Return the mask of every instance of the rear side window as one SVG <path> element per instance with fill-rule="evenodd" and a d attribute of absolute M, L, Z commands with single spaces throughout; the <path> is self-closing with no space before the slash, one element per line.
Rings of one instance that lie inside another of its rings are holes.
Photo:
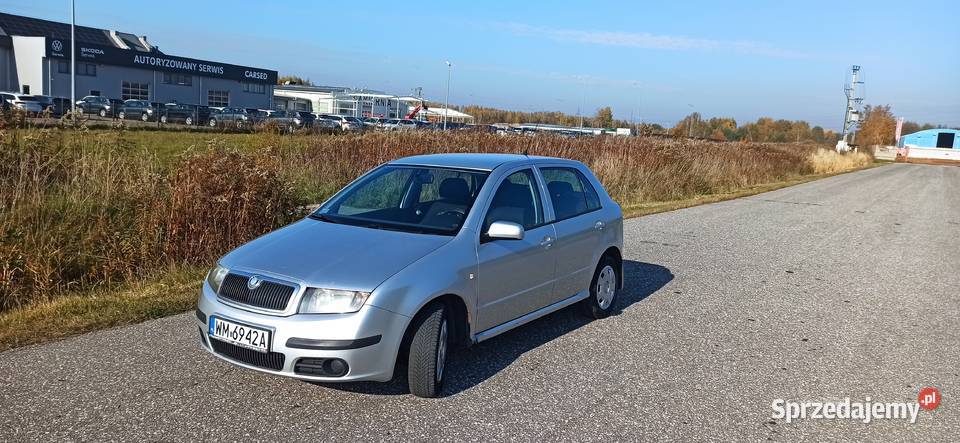
<path fill-rule="evenodd" d="M 600 203 L 598 195 L 592 185 L 580 172 L 573 168 L 553 167 L 541 168 L 541 172 L 547 184 L 547 188 L 553 205 L 556 218 L 560 220 L 577 216 L 600 208 Z"/>

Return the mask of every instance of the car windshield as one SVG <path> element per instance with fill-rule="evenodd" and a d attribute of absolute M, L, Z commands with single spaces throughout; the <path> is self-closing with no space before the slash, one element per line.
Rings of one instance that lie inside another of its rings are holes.
<path fill-rule="evenodd" d="M 310 217 L 330 222 L 357 225 L 371 228 L 446 235 L 452 235 L 458 232 L 467 217 L 476 197 L 488 174 L 483 172 L 448 168 L 388 165 L 380 167 L 347 188 L 316 211 Z"/>

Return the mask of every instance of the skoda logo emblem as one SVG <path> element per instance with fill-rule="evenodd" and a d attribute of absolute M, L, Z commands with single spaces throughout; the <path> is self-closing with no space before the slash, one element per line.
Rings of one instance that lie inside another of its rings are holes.
<path fill-rule="evenodd" d="M 52 43 L 52 49 L 57 52 L 58 52 L 62 51 L 63 47 L 62 42 L 59 40 L 53 40 Z"/>
<path fill-rule="evenodd" d="M 262 278 L 258 276 L 254 275 L 255 276 L 252 276 L 248 279 L 247 286 L 249 290 L 254 290 L 260 286 L 262 282 Z"/>

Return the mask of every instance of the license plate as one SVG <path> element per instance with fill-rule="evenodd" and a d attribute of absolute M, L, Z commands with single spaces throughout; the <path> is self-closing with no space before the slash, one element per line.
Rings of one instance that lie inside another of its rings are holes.
<path fill-rule="evenodd" d="M 223 319 L 212 315 L 209 322 L 209 336 L 213 338 L 217 339 L 262 352 L 269 352 L 271 341 L 271 331 Z"/>

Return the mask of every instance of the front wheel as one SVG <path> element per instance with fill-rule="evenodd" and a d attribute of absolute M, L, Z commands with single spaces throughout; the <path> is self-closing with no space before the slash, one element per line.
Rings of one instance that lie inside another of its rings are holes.
<path fill-rule="evenodd" d="M 168 116 L 164 115 L 160 117 L 160 122 L 164 124 L 168 123 L 167 122 L 167 117 Z"/>
<path fill-rule="evenodd" d="M 118 117 L 120 120 L 124 120 L 126 116 L 124 112 L 120 112 L 118 115 Z"/>
<path fill-rule="evenodd" d="M 189 126 L 193 124 L 193 120 L 192 117 L 186 117 L 184 121 L 184 124 Z"/>
<path fill-rule="evenodd" d="M 213 118 L 212 117 L 209 121 L 209 126 L 212 127 L 216 127 L 217 125 L 217 120 Z"/>
<path fill-rule="evenodd" d="M 99 112 L 99 116 L 102 117 L 106 117 L 107 115 L 107 111 L 105 109 L 101 109 Z"/>
<path fill-rule="evenodd" d="M 149 116 L 147 113 L 143 113 L 141 116 L 141 120 L 144 122 L 146 122 L 149 120 Z"/>
<path fill-rule="evenodd" d="M 606 255 L 601 259 L 593 278 L 591 282 L 590 295 L 587 299 L 582 302 L 582 310 L 585 315 L 597 319 L 601 319 L 609 316 L 612 311 L 620 289 L 618 272 L 620 267 L 615 259 Z"/>
<path fill-rule="evenodd" d="M 428 398 L 436 397 L 441 393 L 449 339 L 449 322 L 445 307 L 438 303 L 431 306 L 415 319 L 414 329 L 409 348 L 407 374 L 409 387 L 412 394 L 419 397 Z"/>

